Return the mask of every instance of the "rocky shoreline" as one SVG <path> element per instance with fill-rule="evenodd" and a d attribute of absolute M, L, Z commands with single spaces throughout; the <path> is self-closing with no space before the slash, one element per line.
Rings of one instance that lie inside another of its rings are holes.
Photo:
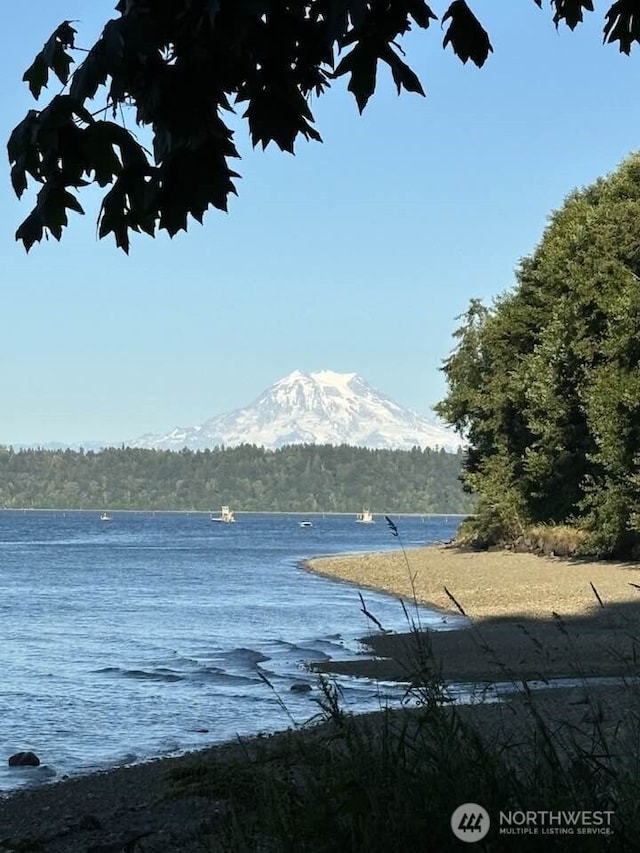
<path fill-rule="evenodd" d="M 251 800 L 239 795 L 237 782 L 246 773 L 259 775 L 280 762 L 289 766 L 289 778 L 296 779 L 296 761 L 306 763 L 298 768 L 302 774 L 314 773 L 305 756 L 312 756 L 314 748 L 327 755 L 336 746 L 336 725 L 330 722 L 310 728 L 226 744 L 174 758 L 165 758 L 20 791 L 0 800 L 0 851 L 27 853 L 206 853 L 244 849 L 229 842 L 229 826 L 238 821 L 257 829 Z M 630 729 L 625 727 L 637 712 L 638 693 L 625 688 L 576 688 L 541 691 L 534 699 L 536 711 L 555 732 L 567 731 L 573 739 L 582 732 L 587 744 L 595 721 L 613 744 Z M 499 703 L 469 705 L 456 708 L 461 719 L 470 724 L 487 743 L 512 744 L 522 741 L 532 726 L 530 703 L 525 693 L 515 693 Z M 207 773 L 213 781 L 212 790 L 180 786 L 178 777 L 200 780 Z M 382 712 L 354 718 L 354 725 L 367 725 L 372 732 L 384 721 Z M 265 846 L 258 842 L 255 850 L 291 850 L 291 846 Z M 400 720 L 415 712 L 409 709 L 395 713 Z"/>
<path fill-rule="evenodd" d="M 127 851 L 211 850 L 211 846 L 200 846 L 202 836 L 215 835 L 216 826 L 224 817 L 225 804 L 206 797 L 180 795 L 172 780 L 176 773 L 185 772 L 206 762 L 223 765 L 252 759 L 263 745 L 268 744 L 273 749 L 289 735 L 285 734 L 223 744 L 182 756 L 165 758 L 54 782 L 40 787 L 22 789 L 0 799 L 0 851 L 26 850 L 53 853 L 116 853 Z"/>
<path fill-rule="evenodd" d="M 336 725 L 326 722 L 316 727 L 214 747 L 176 758 L 165 758 L 20 791 L 0 800 L 0 851 L 43 853 L 199 853 L 240 849 L 229 843 L 229 824 L 239 820 L 249 826 L 255 823 L 251 801 L 238 796 L 237 779 L 244 773 L 262 773 L 265 767 L 275 766 L 284 757 L 294 762 L 315 748 L 327 753 L 336 746 Z M 536 711 L 557 731 L 563 728 L 574 736 L 581 731 L 587 740 L 594 721 L 614 739 L 625 731 L 623 724 L 636 714 L 637 692 L 622 688 L 585 690 L 578 688 L 543 691 L 535 697 Z M 531 727 L 532 719 L 527 696 L 519 692 L 499 703 L 471 705 L 457 708 L 457 713 L 489 742 L 514 743 Z M 205 772 L 216 782 L 211 791 L 184 788 L 175 780 L 182 775 L 200 779 Z M 356 724 L 381 725 L 382 712 L 353 719 Z M 258 845 L 255 849 L 275 850 L 291 848 Z M 395 713 L 406 717 L 414 712 L 408 710 Z M 306 763 L 302 772 L 314 772 Z"/>

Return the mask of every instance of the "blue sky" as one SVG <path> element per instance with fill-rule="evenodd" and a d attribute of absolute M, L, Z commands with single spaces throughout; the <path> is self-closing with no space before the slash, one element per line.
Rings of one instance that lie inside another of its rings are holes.
<path fill-rule="evenodd" d="M 427 415 L 446 389 L 439 367 L 453 346 L 452 331 L 472 296 L 489 300 L 513 285 L 515 264 L 537 244 L 549 214 L 571 190 L 615 168 L 640 140 L 640 114 L 630 93 L 637 90 L 639 51 L 628 58 L 601 42 L 602 6 L 575 33 L 554 28 L 547 2 L 542 13 L 531 0 L 512 0 L 507 4 L 476 0 L 473 5 L 490 32 L 495 52 L 482 70 L 460 64 L 450 51 L 443 52 L 440 24 L 404 39 L 408 60 L 423 82 L 428 97 L 396 93 L 383 68 L 377 93 L 361 117 L 343 80 L 313 106 L 324 144 L 300 142 L 295 157 L 273 150 L 253 152 L 241 125 L 235 140 L 244 157 L 238 169 L 243 176 L 228 215 L 210 210 L 204 224 L 174 238 L 135 238 L 129 258 L 95 234 L 96 205 L 86 204 L 87 217 L 74 217 L 63 240 L 34 246 L 28 257 L 14 239 L 15 228 L 28 212 L 30 199 L 15 200 L 5 167 L 0 196 L 0 266 L 2 338 L 0 344 L 0 443 L 100 440 L 119 442 L 149 432 L 191 425 L 251 402 L 263 389 L 294 369 L 355 371 L 398 402 Z M 20 77 L 46 38 L 63 19 L 78 19 L 78 45 L 89 46 L 112 11 L 116 0 L 34 0 L 5 9 L 6 32 L 12 35 L 0 54 L 2 89 L 0 119 L 3 140 L 34 104 Z M 441 14 L 446 2 L 431 4 Z"/>

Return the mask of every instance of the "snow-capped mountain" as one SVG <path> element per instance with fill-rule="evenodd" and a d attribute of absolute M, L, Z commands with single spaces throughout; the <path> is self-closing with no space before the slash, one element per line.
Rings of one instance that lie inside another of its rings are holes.
<path fill-rule="evenodd" d="M 355 373 L 340 373 L 324 370 L 311 373 L 294 371 L 263 392 L 251 405 L 213 418 L 196 427 L 174 429 L 166 435 L 144 435 L 128 444 L 133 447 L 180 450 L 185 447 L 195 450 L 248 443 L 273 449 L 286 445 L 304 443 L 363 446 L 373 448 L 410 449 L 415 446 L 454 450 L 462 443 L 455 433 L 395 403 L 375 389 Z"/>

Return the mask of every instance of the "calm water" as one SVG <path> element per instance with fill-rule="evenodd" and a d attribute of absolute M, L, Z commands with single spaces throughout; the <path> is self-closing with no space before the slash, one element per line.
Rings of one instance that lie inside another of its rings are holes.
<path fill-rule="evenodd" d="M 313 694 L 290 693 L 293 682 L 316 683 L 304 664 L 322 659 L 351 657 L 359 648 L 356 640 L 372 627 L 362 614 L 356 587 L 310 575 L 299 568 L 299 561 L 314 555 L 394 549 L 399 545 L 380 516 L 375 526 L 355 524 L 355 516 L 313 517 L 313 528 L 299 528 L 300 516 L 238 515 L 236 525 L 213 524 L 205 514 L 114 513 L 112 523 L 100 522 L 99 513 L 0 512 L 1 727 L 0 790 L 135 761 L 253 733 L 287 728 L 291 722 L 278 701 L 279 695 L 296 721 L 304 722 L 318 711 Z M 458 517 L 394 517 L 406 547 L 450 539 L 460 522 Z M 348 710 L 376 709 L 382 701 L 399 702 L 401 689 L 357 679 L 341 681 Z M 365 591 L 367 608 L 389 629 L 406 630 L 406 622 L 400 603 L 392 597 Z M 8 769 L 7 756 L 22 749 L 34 749 L 45 765 L 37 770 Z M 423 609 L 423 623 L 440 626 L 441 616 Z M 266 686 L 259 673 L 267 677 L 276 691 Z"/>

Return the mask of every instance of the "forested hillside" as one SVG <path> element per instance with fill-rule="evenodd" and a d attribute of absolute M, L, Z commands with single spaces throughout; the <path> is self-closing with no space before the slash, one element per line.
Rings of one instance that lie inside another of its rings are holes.
<path fill-rule="evenodd" d="M 249 444 L 230 449 L 173 452 L 125 448 L 92 452 L 28 450 L 15 451 L 10 448 L 0 448 L 0 508 L 53 508 L 189 510 L 218 510 L 221 504 L 229 504 L 237 511 L 358 512 L 364 504 L 374 512 L 463 513 L 471 510 L 473 500 L 463 492 L 460 481 L 462 455 L 430 450 L 395 451 L 324 445 L 298 445 L 270 451 Z"/>
<path fill-rule="evenodd" d="M 439 414 L 468 438 L 470 446 L 463 478 L 479 496 L 477 514 L 465 532 L 480 545 L 512 541 L 534 524 L 569 524 L 585 533 L 581 551 L 606 556 L 624 556 L 640 554 L 640 155 L 629 157 L 615 173 L 570 195 L 561 209 L 553 214 L 537 250 L 519 264 L 516 289 L 498 298 L 490 309 L 474 299 L 457 334 L 458 346 L 444 366 L 450 391 L 438 408 Z"/>

